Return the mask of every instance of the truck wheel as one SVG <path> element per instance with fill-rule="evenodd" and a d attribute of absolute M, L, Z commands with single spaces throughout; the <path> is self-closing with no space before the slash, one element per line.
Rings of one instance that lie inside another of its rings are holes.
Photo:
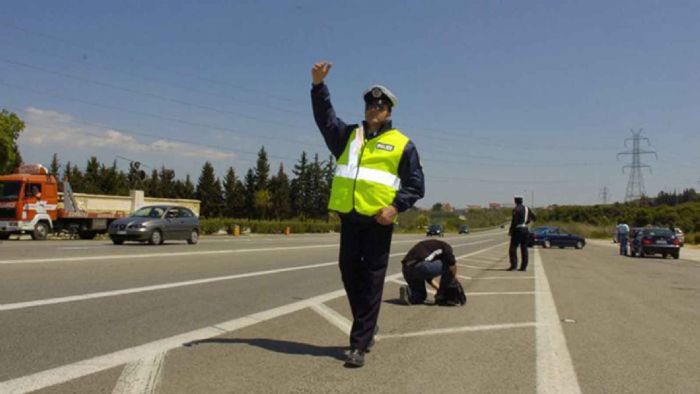
<path fill-rule="evenodd" d="M 551 241 L 549 240 L 545 240 L 543 243 L 543 247 L 546 248 L 550 248 L 551 246 Z"/>
<path fill-rule="evenodd" d="M 5 240 L 9 239 L 9 238 L 11 234 L 9 233 L 0 233 L 0 240 Z"/>
<path fill-rule="evenodd" d="M 97 233 L 90 231 L 86 231 L 82 232 L 79 232 L 78 235 L 80 239 L 87 240 L 91 240 L 95 238 L 97 234 Z"/>
<path fill-rule="evenodd" d="M 676 252 L 672 254 L 673 259 L 679 259 L 679 251 L 676 251 Z"/>
<path fill-rule="evenodd" d="M 197 244 L 198 242 L 198 231 L 197 229 L 193 229 L 190 234 L 190 236 L 187 240 L 187 243 L 190 244 Z"/>
<path fill-rule="evenodd" d="M 35 229 L 34 230 L 31 234 L 31 236 L 33 240 L 46 240 L 48 236 L 49 230 L 49 226 L 44 222 L 40 222 L 35 225 Z"/>
<path fill-rule="evenodd" d="M 582 249 L 584 245 L 583 244 L 581 241 L 577 241 L 575 245 L 575 248 L 578 249 Z"/>
<path fill-rule="evenodd" d="M 164 241 L 162 234 L 163 233 L 159 230 L 157 229 L 152 232 L 148 242 L 149 242 L 150 245 L 159 245 L 163 243 Z"/>
<path fill-rule="evenodd" d="M 124 244 L 124 240 L 120 239 L 112 239 L 113 244 L 117 245 L 121 245 Z"/>

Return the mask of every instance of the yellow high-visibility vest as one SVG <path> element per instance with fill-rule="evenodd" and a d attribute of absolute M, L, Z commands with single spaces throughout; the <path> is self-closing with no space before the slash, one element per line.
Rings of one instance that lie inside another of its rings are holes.
<path fill-rule="evenodd" d="M 351 134 L 344 151 L 338 159 L 328 206 L 330 210 L 348 214 L 353 209 L 362 215 L 373 216 L 377 214 L 379 210 L 391 204 L 401 184 L 398 174 L 399 164 L 409 138 L 396 129 L 389 130 L 372 139 L 365 141 L 363 126 L 358 126 Z"/>

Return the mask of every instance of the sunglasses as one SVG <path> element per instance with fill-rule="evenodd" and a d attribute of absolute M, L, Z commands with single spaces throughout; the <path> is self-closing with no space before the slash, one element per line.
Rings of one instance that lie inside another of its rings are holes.
<path fill-rule="evenodd" d="M 389 109 L 389 108 L 388 104 L 378 101 L 376 102 L 366 103 L 365 109 L 368 110 L 372 109 L 377 110 L 382 110 Z"/>

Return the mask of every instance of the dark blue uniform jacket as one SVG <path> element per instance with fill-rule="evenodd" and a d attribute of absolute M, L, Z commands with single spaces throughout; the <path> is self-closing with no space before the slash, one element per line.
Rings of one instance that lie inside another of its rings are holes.
<path fill-rule="evenodd" d="M 325 82 L 312 87 L 311 94 L 314 117 L 317 125 L 321 132 L 330 151 L 337 160 L 344 151 L 350 135 L 358 124 L 347 124 L 337 117 L 330 100 L 330 94 Z M 399 212 L 403 212 L 414 205 L 416 201 L 424 196 L 425 189 L 422 168 L 417 151 L 413 142 L 409 141 L 405 148 L 399 164 L 399 176 L 401 184 L 392 204 Z M 378 132 L 373 135 L 366 135 L 365 139 L 371 139 L 392 128 L 391 121 L 387 121 Z M 364 216 L 353 212 L 352 217 Z"/>

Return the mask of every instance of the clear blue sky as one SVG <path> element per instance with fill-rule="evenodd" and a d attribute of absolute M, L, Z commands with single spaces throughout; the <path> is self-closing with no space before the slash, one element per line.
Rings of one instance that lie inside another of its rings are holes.
<path fill-rule="evenodd" d="M 281 161 L 288 171 L 303 151 L 329 156 L 312 119 L 309 96 L 311 64 L 323 58 L 335 63 L 327 80 L 338 115 L 348 122 L 360 121 L 364 112 L 360 94 L 370 83 L 383 83 L 396 93 L 400 102 L 393 114 L 394 124 L 417 143 L 427 180 L 427 197 L 417 205 L 427 207 L 440 200 L 458 206 L 510 200 L 514 193 L 534 194 L 536 204 L 600 203 L 600 191 L 607 186 L 614 200 L 623 200 L 628 177 L 620 170 L 629 158 L 615 160 L 631 130 L 643 128 L 659 158 L 644 157 L 654 174 L 644 173 L 647 194 L 698 186 L 700 163 L 700 1 L 439 1 L 300 1 L 114 2 L 54 1 L 14 2 L 0 18 L 0 107 L 17 111 L 28 126 L 19 146 L 26 161 L 47 163 L 54 151 L 62 161 L 85 162 L 92 154 L 109 163 L 118 156 L 138 159 L 152 167 L 173 167 L 180 178 L 189 173 L 196 181 L 205 160 L 211 159 L 220 177 L 229 165 L 241 176 L 254 164 L 256 152 L 265 145 L 275 171 Z"/>

